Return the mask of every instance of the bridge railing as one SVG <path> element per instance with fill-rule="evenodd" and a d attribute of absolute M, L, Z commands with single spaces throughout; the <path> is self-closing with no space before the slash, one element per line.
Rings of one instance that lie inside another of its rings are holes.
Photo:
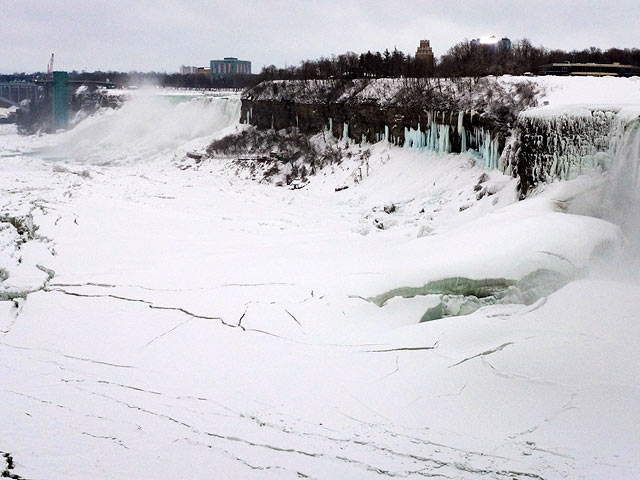
<path fill-rule="evenodd" d="M 20 106 L 20 103 L 24 100 L 29 100 L 29 105 L 35 105 L 44 100 L 44 89 L 42 86 L 32 83 L 0 83 L 0 100 L 11 105 Z"/>

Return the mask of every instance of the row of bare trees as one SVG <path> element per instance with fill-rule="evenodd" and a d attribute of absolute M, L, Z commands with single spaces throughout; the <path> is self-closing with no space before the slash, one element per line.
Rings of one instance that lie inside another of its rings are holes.
<path fill-rule="evenodd" d="M 353 52 L 349 52 L 339 55 L 330 57 L 322 57 L 316 60 L 304 60 L 297 66 L 288 66 L 284 68 L 278 68 L 274 65 L 264 67 L 259 75 L 260 80 L 289 79 L 320 79 L 343 78 L 380 78 L 417 77 L 432 76 L 434 64 L 418 60 L 410 55 L 405 54 L 396 48 L 392 52 L 387 49 L 383 52 L 367 52 L 359 55 Z"/>
<path fill-rule="evenodd" d="M 604 51 L 594 47 L 578 51 L 551 50 L 541 46 L 534 46 L 527 38 L 514 43 L 512 48 L 505 48 L 499 45 L 482 45 L 467 39 L 451 47 L 436 63 L 428 63 L 397 50 L 371 53 L 370 51 L 359 55 L 353 52 L 312 60 L 304 60 L 299 65 L 279 68 L 273 65 L 264 67 L 258 76 L 259 80 L 292 79 L 366 78 L 399 77 L 476 77 L 507 74 L 520 75 L 528 72 L 537 73 L 542 65 L 559 62 L 569 62 L 620 63 L 640 66 L 640 49 L 627 49 L 611 48 Z"/>
<path fill-rule="evenodd" d="M 565 62 L 580 63 L 612 63 L 617 62 L 623 64 L 640 65 L 640 49 L 625 49 L 613 48 L 603 51 L 595 46 L 583 50 L 565 51 L 557 49 L 553 50 L 542 47 L 536 47 L 526 38 L 515 43 L 511 49 L 498 48 L 491 46 L 481 45 L 465 40 L 452 47 L 439 61 L 435 72 L 441 76 L 468 76 L 477 77 L 491 74 L 496 75 L 510 74 L 515 75 L 520 75 L 528 72 L 537 73 L 543 65 Z"/>

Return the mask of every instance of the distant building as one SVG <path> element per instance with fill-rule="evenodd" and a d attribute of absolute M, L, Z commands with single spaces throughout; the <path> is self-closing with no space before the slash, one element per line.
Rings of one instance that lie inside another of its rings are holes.
<path fill-rule="evenodd" d="M 496 45 L 497 45 L 498 49 L 507 50 L 511 50 L 512 48 L 512 41 L 508 38 L 505 37 L 498 41 Z"/>
<path fill-rule="evenodd" d="M 188 66 L 182 65 L 180 68 L 180 74 L 183 75 L 193 75 L 197 73 L 198 67 L 194 66 Z"/>
<path fill-rule="evenodd" d="M 203 75 L 210 76 L 210 71 L 211 73 L 210 67 L 197 67 L 195 74 L 198 75 Z"/>
<path fill-rule="evenodd" d="M 213 79 L 236 75 L 251 74 L 251 62 L 249 61 L 240 60 L 234 57 L 226 57 L 222 60 L 211 60 L 210 65 L 210 74 Z"/>
<path fill-rule="evenodd" d="M 629 65 L 624 65 L 617 63 L 608 64 L 588 63 L 575 63 L 565 62 L 563 63 L 555 63 L 547 65 L 543 65 L 540 69 L 540 74 L 545 75 L 574 76 L 622 76 L 626 77 L 633 76 L 640 76 L 640 67 Z"/>
<path fill-rule="evenodd" d="M 435 67 L 435 60 L 432 48 L 431 48 L 429 40 L 421 40 L 415 56 L 416 63 L 419 65 L 419 69 L 417 73 L 420 75 L 425 75 L 427 76 L 432 75 Z"/>
<path fill-rule="evenodd" d="M 470 44 L 480 46 L 487 47 L 500 50 L 510 50 L 512 47 L 512 43 L 510 39 L 505 37 L 500 39 L 494 36 L 490 36 L 486 37 L 483 37 L 471 40 Z"/>
<path fill-rule="evenodd" d="M 433 63 L 434 57 L 433 51 L 430 45 L 430 40 L 421 40 L 415 56 L 415 60 L 422 61 L 429 63 Z"/>

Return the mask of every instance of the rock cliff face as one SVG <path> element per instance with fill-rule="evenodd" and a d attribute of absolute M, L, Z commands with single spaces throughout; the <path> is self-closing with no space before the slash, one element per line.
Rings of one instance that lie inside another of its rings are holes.
<path fill-rule="evenodd" d="M 297 128 L 301 133 L 312 134 L 324 131 L 338 138 L 347 137 L 355 142 L 374 142 L 385 140 L 399 146 L 427 149 L 447 153 L 475 151 L 480 165 L 490 169 L 499 169 L 519 179 L 521 196 L 525 196 L 536 185 L 558 179 L 566 181 L 584 172 L 605 169 L 618 110 L 614 108 L 592 107 L 548 107 L 534 108 L 542 91 L 535 82 L 484 79 L 479 82 L 444 80 L 386 79 L 348 81 L 297 81 L 265 82 L 244 94 L 242 102 L 242 120 L 261 129 Z"/>
<path fill-rule="evenodd" d="M 445 153 L 475 152 L 480 165 L 490 169 L 498 169 L 519 178 L 521 195 L 525 196 L 536 185 L 556 179 L 567 180 L 587 171 L 605 168 L 617 112 L 614 108 L 590 107 L 533 108 L 540 92 L 533 83 L 506 83 L 490 80 L 460 84 L 449 81 L 433 81 L 379 79 L 346 82 L 330 81 L 297 81 L 265 82 L 244 94 L 242 101 L 242 121 L 263 129 L 297 128 L 303 134 L 315 134 L 323 131 L 337 138 L 348 138 L 352 141 L 372 143 L 383 140 L 409 148 L 422 148 Z"/>
<path fill-rule="evenodd" d="M 499 159 L 511 127 L 521 110 L 535 103 L 535 85 L 529 82 L 503 85 L 495 80 L 487 79 L 476 82 L 469 80 L 389 79 L 361 79 L 349 81 L 324 80 L 320 81 L 280 81 L 264 82 L 243 94 L 241 120 L 262 129 L 277 129 L 296 128 L 307 135 L 325 131 L 337 138 L 348 138 L 355 142 L 374 142 L 386 140 L 396 145 L 412 148 L 423 148 L 444 153 L 475 151 L 481 164 L 488 168 L 504 168 Z"/>
<path fill-rule="evenodd" d="M 423 133 L 425 143 L 429 143 L 429 136 L 433 134 L 433 129 L 438 130 L 438 144 L 443 145 L 445 151 L 459 153 L 463 150 L 472 149 L 479 151 L 482 147 L 487 134 L 494 140 L 498 139 L 500 152 L 504 146 L 504 130 L 495 121 L 486 118 L 475 112 L 428 110 L 419 107 L 385 106 L 374 104 L 356 104 L 343 102 L 327 103 L 299 103 L 291 101 L 255 100 L 244 98 L 242 102 L 242 121 L 253 125 L 260 129 L 282 129 L 296 127 L 303 133 L 314 134 L 324 131 L 330 131 L 336 138 L 342 138 L 346 134 L 352 140 L 358 142 L 365 141 L 371 143 L 386 139 L 397 145 L 406 145 L 413 142 L 418 136 L 418 132 Z M 446 133 L 448 137 L 446 140 L 440 137 Z M 442 129 L 443 125 L 449 129 Z"/>

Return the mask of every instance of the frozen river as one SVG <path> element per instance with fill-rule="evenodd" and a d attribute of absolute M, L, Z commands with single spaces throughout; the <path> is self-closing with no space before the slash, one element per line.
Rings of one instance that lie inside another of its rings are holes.
<path fill-rule="evenodd" d="M 612 280 L 603 263 L 622 254 L 624 234 L 616 225 L 572 210 L 572 199 L 601 185 L 599 177 L 555 184 L 525 201 L 516 202 L 515 180 L 493 171 L 485 179 L 470 155 L 437 155 L 379 144 L 371 147 L 370 176 L 337 193 L 357 165 L 349 160 L 320 172 L 305 189 L 291 190 L 238 177 L 229 162 L 212 159 L 197 165 L 184 154 L 238 128 L 239 99 L 200 99 L 177 103 L 145 96 L 116 111 L 85 120 L 68 133 L 20 138 L 12 126 L 0 125 L 0 347 L 0 451 L 11 455 L 15 474 L 28 479 L 319 478 L 606 478 L 631 479 L 640 477 L 640 368 L 635 360 L 640 346 L 640 289 L 634 281 Z M 473 292 L 455 292 L 436 282 L 452 278 L 504 280 L 496 302 L 479 303 Z M 527 286 L 521 279 L 539 279 L 538 271 L 558 281 Z M 421 323 L 427 311 L 439 311 L 445 318 Z M 492 193 L 476 200 L 479 182 Z M 356 155 L 360 146 L 344 146 Z"/>

